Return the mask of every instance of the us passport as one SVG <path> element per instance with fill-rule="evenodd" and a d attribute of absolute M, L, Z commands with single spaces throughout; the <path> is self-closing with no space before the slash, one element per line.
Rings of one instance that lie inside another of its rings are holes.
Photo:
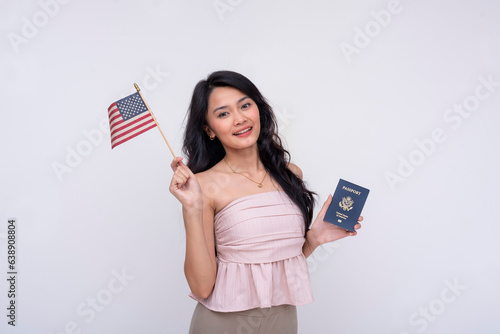
<path fill-rule="evenodd" d="M 333 195 L 332 201 L 326 212 L 324 220 L 330 223 L 334 224 L 352 232 L 354 231 L 354 227 L 357 223 L 358 219 L 360 215 L 370 190 L 365 188 L 344 180 L 340 179 L 336 189 Z"/>

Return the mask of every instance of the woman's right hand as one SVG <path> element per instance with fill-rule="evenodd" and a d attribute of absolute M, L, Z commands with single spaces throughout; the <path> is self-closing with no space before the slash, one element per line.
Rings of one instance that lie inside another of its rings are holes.
<path fill-rule="evenodd" d="M 181 203 L 186 209 L 197 209 L 201 210 L 202 206 L 202 194 L 200 186 L 195 176 L 192 172 L 182 161 L 183 157 L 175 157 L 171 163 L 171 167 L 174 172 L 170 185 L 169 190 Z"/>

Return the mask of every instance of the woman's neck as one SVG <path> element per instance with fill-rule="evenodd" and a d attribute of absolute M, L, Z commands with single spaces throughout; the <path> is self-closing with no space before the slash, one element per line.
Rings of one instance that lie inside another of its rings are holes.
<path fill-rule="evenodd" d="M 235 170 L 239 172 L 245 171 L 250 173 L 254 173 L 260 171 L 263 167 L 257 148 L 253 149 L 254 148 L 246 150 L 226 150 L 226 155 L 224 158 L 229 165 Z"/>

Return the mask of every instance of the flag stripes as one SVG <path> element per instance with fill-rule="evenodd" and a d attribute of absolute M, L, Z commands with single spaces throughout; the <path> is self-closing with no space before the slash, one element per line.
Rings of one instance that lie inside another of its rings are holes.
<path fill-rule="evenodd" d="M 113 148 L 149 130 L 156 127 L 156 123 L 138 93 L 135 93 L 112 104 L 108 109 L 108 113 L 110 126 L 111 140 L 111 146 Z"/>

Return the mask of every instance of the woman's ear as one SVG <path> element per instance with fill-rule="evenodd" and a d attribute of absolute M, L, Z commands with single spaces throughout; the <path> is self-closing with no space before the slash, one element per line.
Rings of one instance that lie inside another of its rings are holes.
<path fill-rule="evenodd" d="M 210 138 L 212 140 L 216 139 L 215 138 L 215 135 L 211 129 L 210 129 L 206 124 L 203 128 L 207 134 Z"/>

